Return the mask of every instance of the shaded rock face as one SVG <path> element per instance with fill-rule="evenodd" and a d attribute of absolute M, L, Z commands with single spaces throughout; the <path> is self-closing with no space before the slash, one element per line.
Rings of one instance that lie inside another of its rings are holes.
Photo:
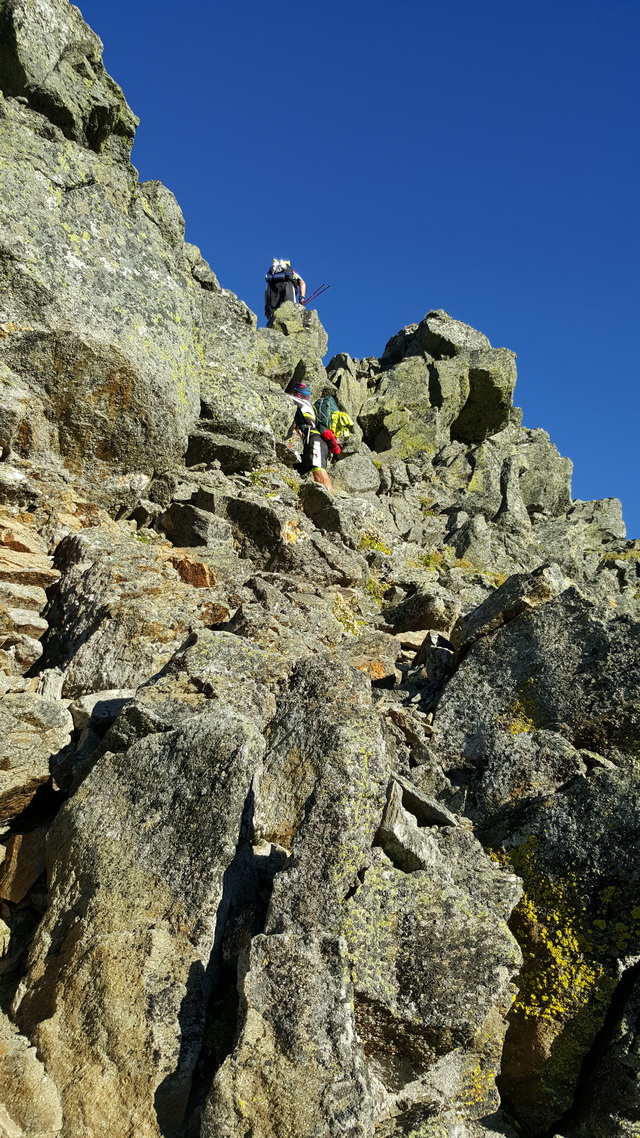
<path fill-rule="evenodd" d="M 139 183 L 128 158 L 137 121 L 101 61 L 102 44 L 67 0 L 8 0 L 0 6 L 0 209 L 0 872 L 0 1133 L 30 1138 L 476 1138 L 637 1136 L 640 1101 L 636 1047 L 639 977 L 640 542 L 627 541 L 618 501 L 573 502 L 570 465 L 542 429 L 526 429 L 513 405 L 515 356 L 439 310 L 392 336 L 379 360 L 336 355 L 324 366 L 328 340 L 317 313 L 287 303 L 265 329 L 187 242 L 180 206 L 160 182 Z M 355 426 L 333 474 L 335 493 L 299 475 L 286 441 L 295 409 L 285 390 L 294 377 L 335 395 Z"/>

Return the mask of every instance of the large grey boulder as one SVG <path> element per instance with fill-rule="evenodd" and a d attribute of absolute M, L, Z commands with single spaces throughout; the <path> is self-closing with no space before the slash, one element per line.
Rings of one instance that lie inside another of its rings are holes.
<path fill-rule="evenodd" d="M 132 1132 L 144 1137 L 181 1130 L 202 1039 L 207 998 L 216 977 L 208 968 L 220 929 L 220 914 L 231 902 L 224 878 L 235 857 L 254 777 L 264 750 L 264 739 L 249 720 L 236 713 L 218 710 L 195 717 L 180 728 L 143 739 L 127 754 L 104 754 L 57 820 L 49 837 L 50 902 L 31 953 L 29 971 L 15 1001 L 14 1012 L 60 1092 L 67 1131 L 81 1138 L 106 1130 L 115 1138 Z"/>
<path fill-rule="evenodd" d="M 478 443 L 503 429 L 512 419 L 511 407 L 516 378 L 515 355 L 506 349 L 494 349 L 482 334 L 441 312 L 428 313 L 420 325 L 409 326 L 390 341 L 380 362 L 383 370 L 372 395 L 360 411 L 360 420 L 370 445 L 378 451 L 393 449 L 403 457 L 412 454 L 432 455 L 449 440 L 458 440 L 466 444 Z"/>
<path fill-rule="evenodd" d="M 409 355 L 430 354 L 434 359 L 451 358 L 465 351 L 482 350 L 491 346 L 488 338 L 478 331 L 460 321 L 455 320 L 442 310 L 436 310 L 428 313 L 420 324 L 409 325 L 388 342 L 383 353 L 382 364 L 387 365 Z"/>
<path fill-rule="evenodd" d="M 5 396 L 16 409 L 8 442 L 21 456 L 55 454 L 96 487 L 108 463 L 111 469 L 163 469 L 185 451 L 188 429 L 197 417 L 200 363 L 192 324 L 190 293 L 198 288 L 180 251 L 183 235 L 174 234 L 170 244 L 131 169 L 63 137 L 49 139 L 36 132 L 39 117 L 7 99 L 0 104 L 4 261 L 0 307 L 12 330 L 0 342 L 0 351 L 9 383 Z M 25 383 L 33 398 L 30 405 L 15 403 Z M 163 188 L 162 194 L 181 218 L 174 198 Z"/>
<path fill-rule="evenodd" d="M 270 728 L 268 753 L 256 792 L 255 819 L 256 836 L 294 853 L 275 881 L 264 932 L 236 958 L 243 998 L 238 1033 L 232 1052 L 217 1072 L 204 1113 L 202 1134 L 241 1137 L 249 1125 L 264 1136 L 288 1133 L 294 1138 L 370 1134 L 374 1111 L 371 1077 L 354 1027 L 350 962 L 340 931 L 341 904 L 368 855 L 384 800 L 384 746 L 370 698 L 369 684 L 361 674 L 322 658 L 303 662 L 294 672 Z"/>
<path fill-rule="evenodd" d="M 373 1133 L 374 1099 L 366 1061 L 354 1029 L 349 964 L 343 939 L 322 933 L 318 935 L 284 934 L 253 937 L 247 972 L 241 982 L 241 997 L 247 1008 L 237 1058 L 226 1063 L 217 1075 L 203 1115 L 202 1138 L 239 1138 L 247 1133 L 247 1125 L 265 1138 L 286 1134 L 293 1138 L 356 1138 Z"/>
<path fill-rule="evenodd" d="M 460 651 L 464 651 L 479 637 L 488 635 L 504 624 L 548 601 L 559 595 L 567 585 L 564 576 L 555 566 L 542 566 L 529 575 L 517 574 L 510 578 L 479 606 L 457 622 L 451 636 L 452 641 Z"/>
<path fill-rule="evenodd" d="M 452 781 L 447 804 L 472 816 L 487 845 L 523 879 L 525 894 L 511 924 L 524 951 L 525 963 L 505 1045 L 500 1086 L 504 1099 L 527 1135 L 543 1134 L 574 1102 L 582 1060 L 588 1055 L 611 1007 L 619 974 L 636 958 L 638 933 L 634 916 L 638 876 L 633 835 L 638 825 L 635 766 L 640 727 L 638 625 L 627 617 L 610 616 L 611 610 L 599 610 L 573 587 L 491 631 L 494 619 L 470 648 L 446 686 L 438 704 L 432 742 Z M 486 616 L 500 609 L 499 595 L 485 604 Z"/>
<path fill-rule="evenodd" d="M 522 497 L 530 515 L 545 514 L 554 516 L 564 514 L 572 506 L 571 489 L 572 463 L 570 459 L 561 457 L 546 432 L 540 429 L 530 430 L 523 429 L 518 440 L 518 456 L 520 471 L 519 480 Z"/>

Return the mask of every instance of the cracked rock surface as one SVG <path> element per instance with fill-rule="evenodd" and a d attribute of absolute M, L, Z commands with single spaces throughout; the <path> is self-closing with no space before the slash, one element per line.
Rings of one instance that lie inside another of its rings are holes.
<path fill-rule="evenodd" d="M 317 313 L 284 304 L 266 329 L 184 239 L 184 220 L 174 196 L 157 181 L 140 183 L 129 158 L 137 121 L 102 63 L 102 44 L 68 0 L 8 0 L 0 6 L 0 783 L 0 1135 L 22 1138 L 637 1138 L 640 923 L 640 541 L 627 540 L 619 501 L 573 501 L 570 466 L 543 429 L 526 427 L 514 402 L 515 354 L 440 309 L 393 335 L 380 358 L 326 357 L 328 340 Z M 356 426 L 333 470 L 334 494 L 298 473 L 285 441 L 295 409 L 285 390 L 294 378 L 335 396 Z"/>

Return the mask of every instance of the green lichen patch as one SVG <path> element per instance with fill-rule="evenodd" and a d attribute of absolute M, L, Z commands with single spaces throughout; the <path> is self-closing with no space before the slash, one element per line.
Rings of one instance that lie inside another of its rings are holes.
<path fill-rule="evenodd" d="M 353 602 L 337 593 L 333 604 L 332 611 L 335 618 L 342 626 L 349 635 L 358 635 L 365 621 L 358 616 Z"/>
<path fill-rule="evenodd" d="M 535 695 L 534 681 L 533 677 L 527 677 L 519 686 L 516 697 L 511 707 L 506 713 L 499 717 L 499 721 L 505 730 L 514 735 L 531 732 L 547 726 L 546 718 Z"/>
<path fill-rule="evenodd" d="M 516 1054 L 525 1039 L 531 1049 L 531 1074 L 538 1070 L 539 1085 L 534 1097 L 536 1109 L 550 1120 L 566 1109 L 572 1098 L 582 1062 L 602 1025 L 618 977 L 611 949 L 612 940 L 619 945 L 629 945 L 632 935 L 640 935 L 640 906 L 634 907 L 628 928 L 611 919 L 616 889 L 608 886 L 588 902 L 586 884 L 571 864 L 561 873 L 552 873 L 545 863 L 539 840 L 532 836 L 520 846 L 509 848 L 497 856 L 523 879 L 523 896 L 512 915 L 510 926 L 523 951 L 523 968 L 517 980 L 518 992 L 510 1014 L 511 1026 L 507 1044 L 505 1068 L 509 1079 L 509 1040 Z"/>
<path fill-rule="evenodd" d="M 358 546 L 359 551 L 379 551 L 389 556 L 392 552 L 390 547 L 384 540 L 382 536 L 372 530 L 363 530 L 360 535 Z"/>
<path fill-rule="evenodd" d="M 518 983 L 519 992 L 513 1007 L 513 1013 L 529 1018 L 563 1021 L 588 1004 L 599 992 L 605 976 L 605 968 L 598 958 L 596 946 L 602 938 L 593 934 L 598 931 L 589 917 L 582 902 L 576 873 L 568 869 L 564 879 L 554 879 L 539 863 L 537 839 L 529 838 L 527 842 L 508 851 L 508 858 L 515 872 L 522 877 L 525 886 L 523 897 L 514 911 L 513 926 L 520 944 L 527 941 L 530 945 Z"/>
<path fill-rule="evenodd" d="M 420 556 L 418 559 L 419 564 L 429 571 L 437 571 L 444 566 L 445 556 L 444 551 L 438 550 L 434 550 Z"/>
<path fill-rule="evenodd" d="M 366 594 L 371 597 L 380 608 L 382 607 L 384 598 L 390 587 L 381 580 L 377 573 L 373 572 L 369 575 L 365 587 Z"/>

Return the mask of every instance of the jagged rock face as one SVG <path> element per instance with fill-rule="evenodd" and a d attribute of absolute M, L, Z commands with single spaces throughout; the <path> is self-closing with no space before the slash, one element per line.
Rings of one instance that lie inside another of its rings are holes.
<path fill-rule="evenodd" d="M 61 0 L 7 0 L 0 14 L 0 66 L 2 70 L 4 95 L 24 98 L 29 105 L 62 131 L 64 136 L 90 149 L 117 159 L 128 159 L 138 121 L 128 107 L 120 90 L 105 70 L 101 60 L 103 47 L 99 39 L 84 22 L 78 9 Z"/>
<path fill-rule="evenodd" d="M 285 304 L 265 330 L 242 301 L 223 289 L 185 233 L 179 205 L 159 182 L 140 184 L 128 158 L 136 121 L 101 62 L 101 44 L 67 0 L 8 0 L 0 6 L 2 202 L 0 333 L 0 973 L 0 1133 L 28 1138 L 472 1138 L 609 1138 L 636 1135 L 640 1104 L 636 1055 L 640 894 L 638 831 L 640 542 L 627 541 L 618 501 L 572 502 L 571 468 L 542 429 L 525 429 L 513 404 L 515 356 L 439 310 L 392 336 L 380 359 L 335 355 L 325 370 L 327 338 L 316 312 Z M 335 493 L 299 475 L 286 439 L 295 408 L 284 390 L 294 377 L 337 397 L 355 427 L 332 474 Z"/>
<path fill-rule="evenodd" d="M 184 243 L 184 220 L 174 196 L 158 182 L 139 184 L 128 156 L 137 122 L 117 85 L 106 75 L 101 60 L 102 44 L 67 2 L 10 0 L 2 8 L 0 135 L 3 216 L 0 352 L 3 386 L 0 410 L 0 439 L 6 453 L 58 462 L 93 485 L 94 497 L 106 475 L 125 470 L 162 471 L 181 458 L 196 427 L 202 396 L 206 427 L 240 442 L 249 441 L 252 458 L 268 460 L 275 453 L 272 420 L 281 428 L 281 402 L 266 384 L 256 384 L 252 373 L 270 377 L 279 391 L 297 369 L 308 372 L 327 346 L 315 314 L 295 318 L 284 342 L 282 332 L 255 332 L 255 318 L 240 301 L 223 291 L 196 248 Z M 206 449 L 190 444 L 195 462 L 213 458 L 211 438 Z M 226 404 L 222 420 L 219 406 L 222 387 Z"/>

